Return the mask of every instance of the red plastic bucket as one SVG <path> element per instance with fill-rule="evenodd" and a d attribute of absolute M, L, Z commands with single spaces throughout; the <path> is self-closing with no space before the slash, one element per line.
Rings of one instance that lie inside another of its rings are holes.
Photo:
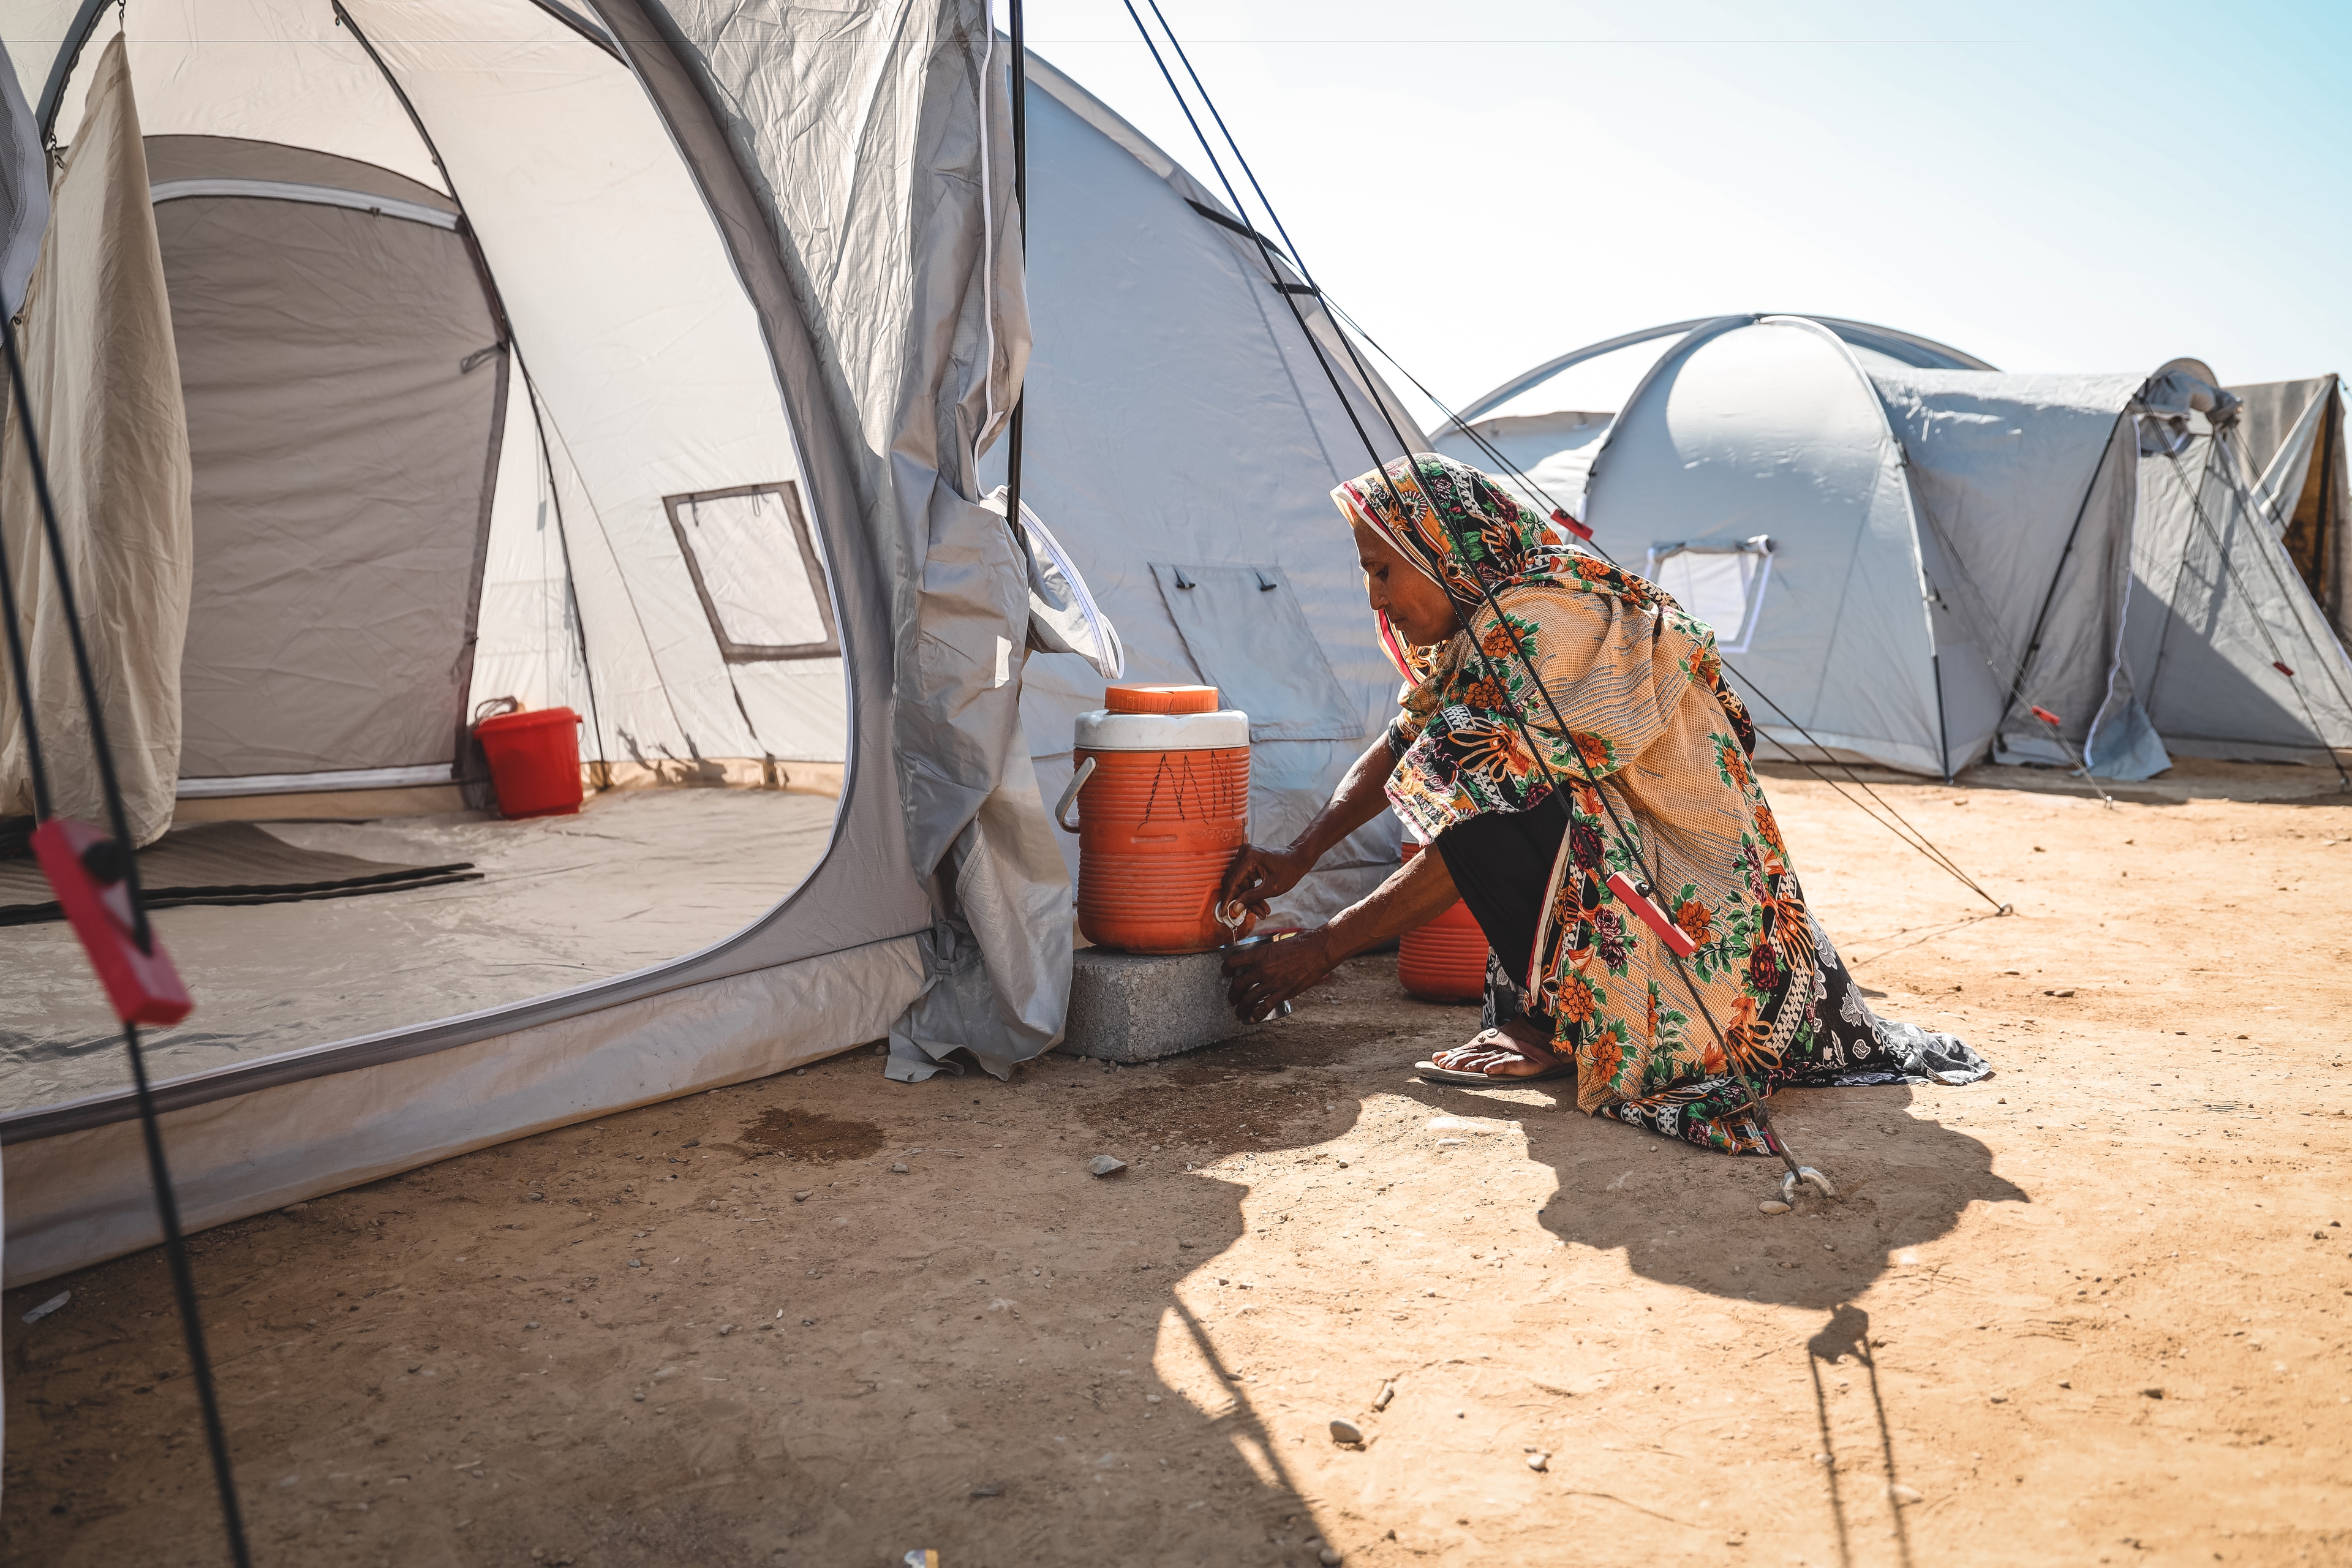
<path fill-rule="evenodd" d="M 1404 990 L 1417 998 L 1433 1002 L 1466 1003 L 1484 999 L 1489 945 L 1485 932 L 1460 900 L 1430 922 L 1404 935 L 1399 942 L 1398 974 Z M 1403 847 L 1403 858 L 1409 860 L 1423 847 L 1409 841 Z"/>
<path fill-rule="evenodd" d="M 510 819 L 577 813 L 584 797 L 577 734 L 581 717 L 567 706 L 497 715 L 476 723 L 474 732 L 484 749 L 501 816 Z"/>

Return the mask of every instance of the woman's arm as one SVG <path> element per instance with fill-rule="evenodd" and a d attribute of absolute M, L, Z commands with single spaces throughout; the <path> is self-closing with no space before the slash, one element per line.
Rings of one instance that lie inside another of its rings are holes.
<path fill-rule="evenodd" d="M 1426 924 L 1451 906 L 1457 895 L 1442 855 L 1431 850 L 1415 857 L 1366 897 L 1338 914 L 1327 924 L 1294 937 L 1243 949 L 1227 959 L 1223 971 L 1231 977 L 1228 998 L 1238 1017 L 1254 1023 L 1270 1016 L 1279 1004 L 1298 994 L 1347 958 Z"/>
<path fill-rule="evenodd" d="M 1384 784 L 1394 764 L 1385 732 L 1351 766 L 1332 798 L 1289 847 L 1278 850 L 1248 844 L 1235 853 L 1218 893 L 1218 909 L 1224 909 L 1237 900 L 1261 919 L 1267 913 L 1267 902 L 1294 888 L 1333 847 L 1385 808 Z"/>

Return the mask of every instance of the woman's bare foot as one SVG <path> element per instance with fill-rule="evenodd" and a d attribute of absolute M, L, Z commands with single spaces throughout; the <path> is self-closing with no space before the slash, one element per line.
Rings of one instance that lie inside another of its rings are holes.
<path fill-rule="evenodd" d="M 1485 1030 L 1463 1045 L 1436 1053 L 1431 1059 L 1435 1066 L 1454 1071 L 1477 1072 L 1496 1079 L 1532 1077 L 1567 1065 L 1524 1019 L 1515 1019 L 1500 1027 Z"/>

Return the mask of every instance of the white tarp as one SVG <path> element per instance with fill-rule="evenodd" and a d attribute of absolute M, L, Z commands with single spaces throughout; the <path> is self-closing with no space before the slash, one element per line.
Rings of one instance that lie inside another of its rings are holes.
<path fill-rule="evenodd" d="M 192 560 L 188 433 L 141 128 L 120 37 L 96 60 L 89 123 L 55 185 L 54 211 L 26 300 L 21 334 L 26 380 L 131 838 L 143 846 L 170 826 L 179 768 L 182 723 L 179 650 L 187 622 Z M 0 542 L 13 569 L 33 702 L 55 810 L 99 825 L 109 819 L 52 557 L 45 548 L 30 460 L 11 396 L 0 409 Z M 29 755 L 12 684 L 0 680 L 0 816 L 32 811 Z"/>

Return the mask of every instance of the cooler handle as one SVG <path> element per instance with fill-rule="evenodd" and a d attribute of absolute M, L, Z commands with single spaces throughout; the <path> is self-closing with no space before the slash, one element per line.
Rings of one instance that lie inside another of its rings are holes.
<path fill-rule="evenodd" d="M 1055 824 L 1065 832 L 1077 834 L 1081 829 L 1066 819 L 1066 815 L 1081 789 L 1097 769 L 1097 759 L 1089 755 L 1080 763 L 1058 801 L 1053 814 Z"/>

